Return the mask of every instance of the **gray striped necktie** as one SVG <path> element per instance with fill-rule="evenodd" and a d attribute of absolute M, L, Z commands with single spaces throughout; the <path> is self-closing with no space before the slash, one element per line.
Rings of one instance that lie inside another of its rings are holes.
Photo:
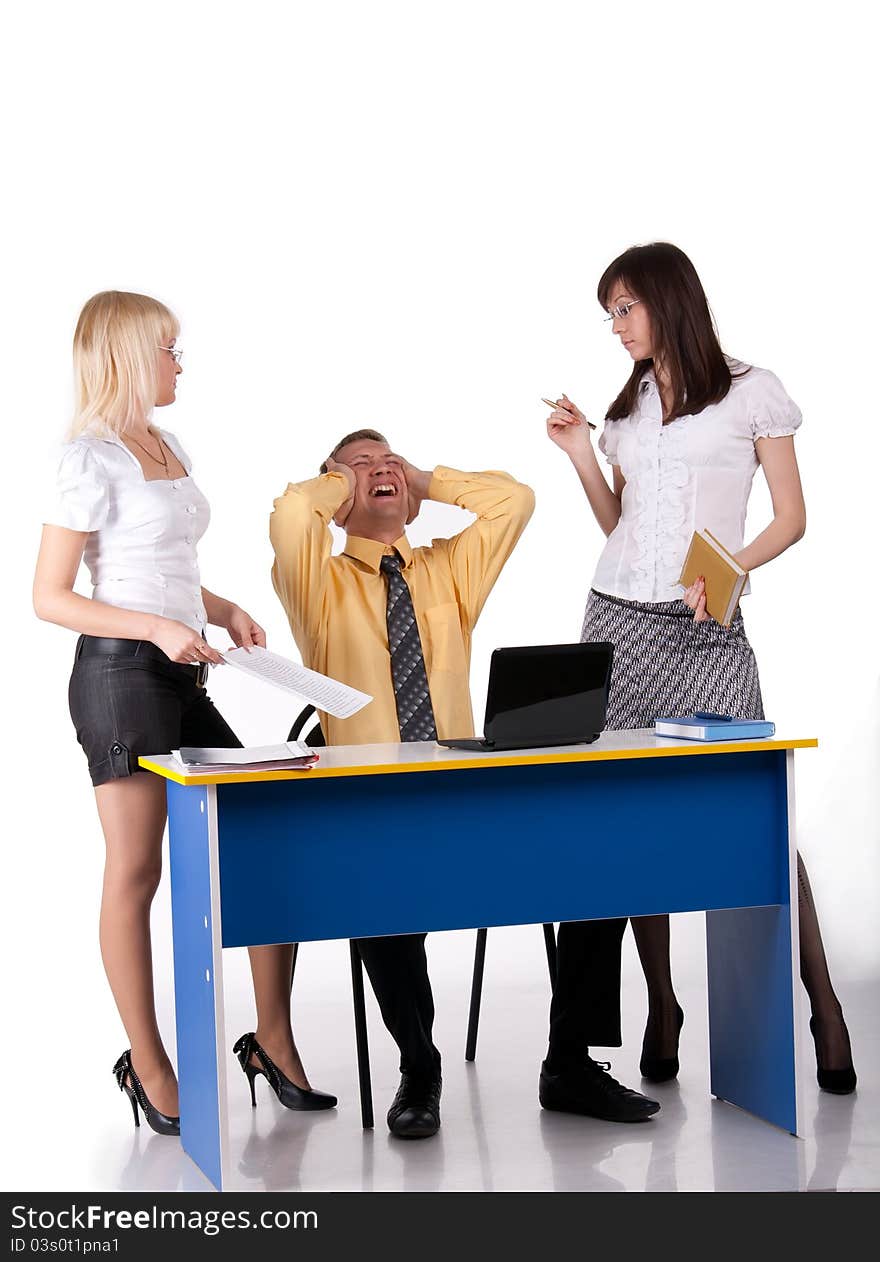
<path fill-rule="evenodd" d="M 419 632 L 409 588 L 401 572 L 401 558 L 395 554 L 383 556 L 380 567 L 388 583 L 386 616 L 392 676 L 399 726 L 401 742 L 436 739 L 436 728 Z"/>

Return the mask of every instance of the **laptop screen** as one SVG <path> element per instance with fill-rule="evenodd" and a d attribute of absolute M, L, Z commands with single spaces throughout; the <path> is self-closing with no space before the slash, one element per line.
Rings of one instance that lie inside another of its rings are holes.
<path fill-rule="evenodd" d="M 492 655 L 486 708 L 485 735 L 488 740 L 516 744 L 522 747 L 591 741 L 604 727 L 613 648 L 610 643 L 578 643 L 496 649 Z"/>

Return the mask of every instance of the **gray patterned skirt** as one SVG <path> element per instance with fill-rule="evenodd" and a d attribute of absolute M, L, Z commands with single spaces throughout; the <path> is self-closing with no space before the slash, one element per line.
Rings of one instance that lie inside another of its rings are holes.
<path fill-rule="evenodd" d="M 582 642 L 610 641 L 614 650 L 606 729 L 652 728 L 656 717 L 685 715 L 700 711 L 709 711 L 756 719 L 764 717 L 757 664 L 738 609 L 729 630 L 711 619 L 695 625 L 692 611 L 681 601 L 651 604 L 628 601 L 590 590 L 581 637 Z"/>

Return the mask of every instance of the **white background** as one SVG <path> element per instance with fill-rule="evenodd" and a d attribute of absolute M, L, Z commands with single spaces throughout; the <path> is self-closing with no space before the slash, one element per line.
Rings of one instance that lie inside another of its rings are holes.
<path fill-rule="evenodd" d="M 5 1045 L 17 1066 L 47 1081 L 51 1054 L 83 1100 L 110 1090 L 109 1068 L 124 1039 L 101 973 L 95 937 L 103 849 L 84 760 L 75 743 L 65 703 L 74 634 L 35 621 L 29 592 L 49 471 L 43 463 L 70 417 L 70 337 L 82 302 L 100 288 L 138 289 L 161 298 L 180 315 L 185 356 L 176 405 L 156 418 L 182 438 L 214 513 L 201 553 L 204 584 L 244 605 L 267 629 L 270 647 L 295 655 L 269 576 L 268 511 L 288 481 L 310 476 L 337 436 L 360 425 L 377 426 L 415 464 L 507 469 L 536 488 L 537 512 L 490 600 L 475 638 L 473 692 L 480 720 L 489 651 L 500 644 L 574 640 L 602 539 L 566 458 L 546 440 L 539 396 L 564 390 L 598 421 L 630 369 L 595 300 L 595 283 L 608 261 L 630 244 L 668 238 L 687 250 L 703 278 L 726 351 L 775 371 L 805 413 L 797 443 L 808 507 L 808 534 L 794 550 L 754 576 L 744 615 L 761 667 L 766 713 L 787 734 L 820 736 L 821 750 L 799 755 L 799 825 L 836 979 L 878 976 L 878 697 L 876 541 L 877 465 L 877 297 L 874 80 L 876 45 L 860 4 L 695 4 L 443 3 L 95 3 L 73 5 L 21 4 L 6 18 L 0 76 L 4 120 L 3 497 L 9 601 L 5 617 L 3 954 Z M 3 1186 L 76 1186 L 77 1150 L 44 1144 L 53 1104 L 18 1092 L 7 1075 L 4 1110 L 23 1110 Z M 225 672 L 212 679 L 213 696 L 248 743 L 285 736 L 292 709 L 283 697 Z M 163 884 L 154 915 L 157 986 L 163 1027 L 172 1041 L 167 887 Z M 409 533 L 416 544 L 466 523 L 459 511 L 428 505 Z M 769 520 L 766 486 L 755 482 L 748 537 Z M 686 971 L 700 936 L 686 928 L 675 938 L 675 967 Z M 321 1062 L 321 1030 L 300 1030 L 312 1067 Z M 345 993 L 344 967 L 335 953 L 321 980 Z M 628 973 L 627 1002 L 643 1003 L 637 979 Z M 437 935 L 432 960 L 458 947 Z M 244 971 L 233 1004 L 248 1009 Z"/>

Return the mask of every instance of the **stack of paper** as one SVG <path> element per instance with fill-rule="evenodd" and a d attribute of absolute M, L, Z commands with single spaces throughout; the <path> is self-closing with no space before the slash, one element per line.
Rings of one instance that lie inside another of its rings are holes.
<path fill-rule="evenodd" d="M 187 747 L 171 751 L 172 755 L 182 768 L 189 772 L 205 772 L 216 773 L 269 770 L 307 770 L 318 761 L 318 755 L 303 742 L 286 742 L 278 745 L 243 748 L 207 748 Z"/>

